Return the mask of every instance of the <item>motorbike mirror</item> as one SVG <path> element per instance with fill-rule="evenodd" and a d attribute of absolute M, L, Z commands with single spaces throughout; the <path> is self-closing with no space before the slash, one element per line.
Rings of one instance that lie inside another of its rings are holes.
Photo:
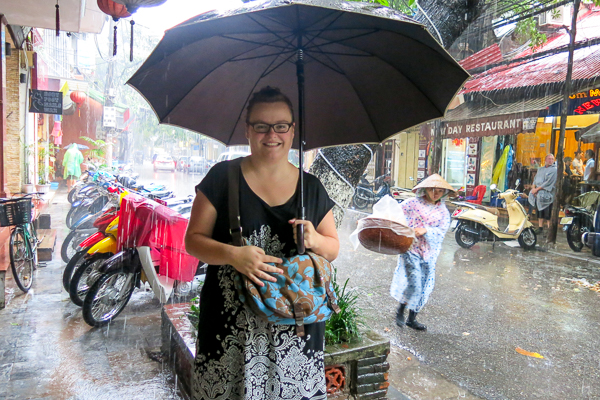
<path fill-rule="evenodd" d="M 495 189 L 496 191 L 497 186 L 496 184 L 492 184 L 490 187 L 490 190 L 494 191 Z"/>
<path fill-rule="evenodd" d="M 515 183 L 515 189 L 519 189 L 518 188 L 520 184 L 520 179 L 517 179 Z"/>

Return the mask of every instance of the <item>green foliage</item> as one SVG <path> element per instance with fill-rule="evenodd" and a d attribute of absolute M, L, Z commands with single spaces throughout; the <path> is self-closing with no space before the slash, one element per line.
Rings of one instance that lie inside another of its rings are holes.
<path fill-rule="evenodd" d="M 200 309 L 199 304 L 200 300 L 199 297 L 195 297 L 190 300 L 190 304 L 191 314 L 195 316 L 197 318 L 199 318 L 200 313 Z"/>
<path fill-rule="evenodd" d="M 54 157 L 55 154 L 60 148 L 52 143 L 40 142 L 38 146 L 38 183 L 41 185 L 47 184 L 49 180 L 54 173 L 54 168 L 47 164 L 46 157 Z M 26 149 L 26 155 L 29 153 Z"/>
<path fill-rule="evenodd" d="M 534 50 L 544 44 L 547 40 L 546 34 L 539 32 L 536 18 L 531 17 L 517 23 L 515 33 L 520 36 L 524 39 L 529 41 L 529 46 Z"/>
<path fill-rule="evenodd" d="M 334 275 L 332 281 L 333 286 L 338 298 L 338 305 L 341 311 L 338 315 L 334 313 L 326 323 L 325 330 L 325 340 L 327 344 L 336 344 L 344 342 L 348 342 L 352 340 L 360 337 L 359 327 L 364 325 L 361 313 L 357 304 L 358 298 L 358 294 L 350 290 L 347 290 L 348 278 L 341 289 L 337 281 L 337 271 L 334 271 Z"/>
<path fill-rule="evenodd" d="M 101 161 L 105 161 L 104 157 L 105 155 L 107 143 L 103 140 L 99 139 L 95 140 L 91 138 L 83 136 L 79 138 L 89 143 L 93 148 L 86 150 L 88 156 L 94 159 Z"/>

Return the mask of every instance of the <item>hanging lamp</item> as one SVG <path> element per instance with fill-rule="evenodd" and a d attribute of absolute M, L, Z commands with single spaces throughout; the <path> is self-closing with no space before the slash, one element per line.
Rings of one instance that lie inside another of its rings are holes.
<path fill-rule="evenodd" d="M 115 2 L 111 0 L 97 0 L 97 3 L 100 10 L 111 17 L 116 23 L 121 18 L 126 18 L 131 16 L 126 7 L 122 4 Z M 117 27 L 115 24 L 114 28 L 113 41 L 113 56 L 116 56 L 117 52 Z M 131 48 L 133 47 L 133 43 L 131 43 Z M 132 33 L 133 36 L 133 30 Z"/>
<path fill-rule="evenodd" d="M 78 114 L 80 117 L 80 108 L 87 98 L 87 96 L 85 92 L 79 91 L 73 91 L 70 95 L 71 100 L 77 105 Z"/>

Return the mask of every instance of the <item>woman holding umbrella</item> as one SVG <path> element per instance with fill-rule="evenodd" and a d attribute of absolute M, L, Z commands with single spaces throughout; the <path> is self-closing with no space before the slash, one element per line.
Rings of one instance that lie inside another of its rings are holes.
<path fill-rule="evenodd" d="M 333 203 L 318 179 L 307 173 L 304 180 L 307 201 L 307 220 L 297 220 L 299 169 L 288 162 L 288 154 L 293 142 L 295 126 L 291 101 L 277 89 L 266 87 L 253 95 L 247 108 L 245 133 L 252 153 L 241 162 L 240 187 L 240 211 L 242 234 L 248 246 L 234 247 L 229 230 L 227 172 L 231 160 L 215 165 L 196 188 L 197 193 L 186 235 L 186 247 L 188 252 L 210 265 L 200 298 L 200 318 L 192 387 L 193 399 L 283 398 L 296 399 L 326 399 L 324 368 L 324 322 L 305 326 L 305 337 L 296 336 L 295 326 L 270 324 L 258 318 L 239 301 L 233 282 L 242 273 L 261 287 L 265 281 L 277 281 L 270 273 L 282 272 L 272 264 L 296 253 L 294 234 L 296 224 L 305 225 L 304 243 L 307 248 L 331 261 L 337 257 L 339 244 L 332 211 Z"/>
<path fill-rule="evenodd" d="M 417 330 L 426 330 L 426 326 L 416 321 L 417 315 L 427 302 L 435 284 L 435 266 L 444 237 L 450 225 L 450 214 L 441 199 L 454 190 L 439 174 L 433 174 L 412 189 L 416 197 L 400 203 L 408 224 L 415 230 L 416 238 L 411 247 L 406 253 L 399 255 L 397 267 L 395 271 L 390 291 L 391 295 L 400 303 L 396 317 L 396 325 L 401 326 L 406 325 Z M 409 308 L 409 315 L 405 323 L 405 308 Z"/>

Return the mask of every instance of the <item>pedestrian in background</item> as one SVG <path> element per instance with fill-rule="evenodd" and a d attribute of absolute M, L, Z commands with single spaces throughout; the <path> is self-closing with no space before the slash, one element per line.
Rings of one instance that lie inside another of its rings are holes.
<path fill-rule="evenodd" d="M 543 223 L 546 219 L 548 230 L 550 226 L 552 207 L 556 193 L 557 167 L 554 165 L 555 159 L 554 154 L 548 154 L 545 159 L 545 166 L 538 169 L 532 185 L 532 188 L 529 195 L 529 203 L 537 209 L 536 214 L 538 218 L 538 229 L 535 234 L 541 234 L 543 231 Z"/>
<path fill-rule="evenodd" d="M 390 289 L 391 296 L 400 302 L 396 317 L 396 325 L 401 326 L 405 325 L 417 330 L 426 330 L 426 326 L 416 321 L 417 315 L 427 302 L 435 284 L 435 264 L 440 252 L 444 237 L 450 225 L 450 215 L 442 199 L 450 193 L 455 193 L 454 189 L 438 174 L 433 174 L 412 189 L 417 196 L 400 204 L 406 218 L 407 224 L 415 230 L 416 237 L 411 247 L 406 253 L 399 255 L 398 262 Z M 405 308 L 409 309 L 408 320 L 404 320 Z"/>
<path fill-rule="evenodd" d="M 571 166 L 572 166 L 572 157 L 564 157 L 564 170 L 563 175 L 564 173 L 563 181 L 562 186 L 563 184 L 563 195 L 561 205 L 570 204 L 572 198 L 574 194 L 575 189 L 573 179 L 573 174 Z"/>
<path fill-rule="evenodd" d="M 575 175 L 583 176 L 584 172 L 583 167 L 583 162 L 581 158 L 583 152 L 581 150 L 577 150 L 574 154 L 574 158 L 572 162 L 572 168 Z"/>
<path fill-rule="evenodd" d="M 78 180 L 81 174 L 81 164 L 84 160 L 84 158 L 76 143 L 71 144 L 69 149 L 65 152 L 62 165 L 63 165 L 63 179 L 66 179 L 67 181 L 68 190 L 70 191 L 74 184 L 76 180 Z"/>
<path fill-rule="evenodd" d="M 585 152 L 586 158 L 585 168 L 583 176 L 584 176 L 584 180 L 587 181 L 595 177 L 593 173 L 594 172 L 595 162 L 595 155 L 593 150 L 589 149 Z"/>

